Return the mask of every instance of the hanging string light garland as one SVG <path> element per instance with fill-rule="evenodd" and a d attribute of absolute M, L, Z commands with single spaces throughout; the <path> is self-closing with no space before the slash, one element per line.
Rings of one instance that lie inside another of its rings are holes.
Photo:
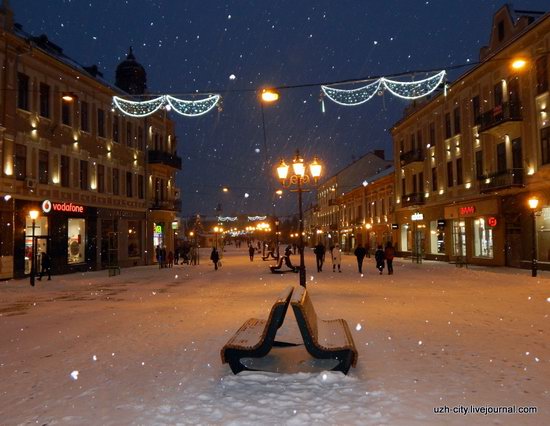
<path fill-rule="evenodd" d="M 221 96 L 216 94 L 200 100 L 187 100 L 181 99 L 168 95 L 163 95 L 153 99 L 144 101 L 131 101 L 117 96 L 113 96 L 113 103 L 115 107 L 128 116 L 137 117 L 145 117 L 153 114 L 164 106 L 168 111 L 172 109 L 179 114 L 190 117 L 196 117 L 207 113 L 218 104 Z"/>
<path fill-rule="evenodd" d="M 367 102 L 378 92 L 381 87 L 387 90 L 395 96 L 405 99 L 417 99 L 428 95 L 437 89 L 442 82 L 445 76 L 445 71 L 440 71 L 435 75 L 419 81 L 406 82 L 393 80 L 382 77 L 367 85 L 356 89 L 339 89 L 325 85 L 321 86 L 323 93 L 335 103 L 346 106 L 355 106 Z"/>

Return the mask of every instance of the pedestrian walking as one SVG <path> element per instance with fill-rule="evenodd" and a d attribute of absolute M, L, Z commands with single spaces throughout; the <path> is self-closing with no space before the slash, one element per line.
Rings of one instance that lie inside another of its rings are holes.
<path fill-rule="evenodd" d="M 167 267 L 172 269 L 174 260 L 174 255 L 172 251 L 169 251 L 168 255 L 167 256 Z"/>
<path fill-rule="evenodd" d="M 51 280 L 51 259 L 47 252 L 43 251 L 41 255 L 41 269 L 38 280 L 41 280 L 43 275 L 47 273 L 48 277 L 48 280 Z"/>
<path fill-rule="evenodd" d="M 249 253 L 250 261 L 252 262 L 254 258 L 255 250 L 253 246 L 251 244 L 249 247 Z"/>
<path fill-rule="evenodd" d="M 218 263 L 220 258 L 217 250 L 214 246 L 212 249 L 212 251 L 210 257 L 214 265 L 215 270 L 218 270 Z"/>
<path fill-rule="evenodd" d="M 393 260 L 395 256 L 395 250 L 391 242 L 387 242 L 385 250 L 385 257 L 387 265 L 388 271 L 388 275 L 392 275 L 393 273 Z"/>
<path fill-rule="evenodd" d="M 363 261 L 366 255 L 366 249 L 361 245 L 363 244 L 358 244 L 353 254 L 357 257 L 358 271 L 361 275 L 362 273 L 362 269 Z"/>
<path fill-rule="evenodd" d="M 380 275 L 384 274 L 383 273 L 385 256 L 385 254 L 383 248 L 382 250 L 382 245 L 378 245 L 378 247 L 375 253 L 376 267 L 379 271 Z"/>
<path fill-rule="evenodd" d="M 161 267 L 161 249 L 160 245 L 157 245 L 155 249 L 155 255 L 157 262 L 159 266 L 160 269 Z"/>
<path fill-rule="evenodd" d="M 179 264 L 180 250 L 180 248 L 176 248 L 174 251 L 174 264 L 177 265 Z"/>
<path fill-rule="evenodd" d="M 167 255 L 166 246 L 163 245 L 160 252 L 160 262 L 161 268 L 165 268 L 166 267 Z"/>
<path fill-rule="evenodd" d="M 324 245 L 320 242 L 314 247 L 314 251 L 316 258 L 317 270 L 318 272 L 322 272 L 323 262 L 324 264 L 325 254 L 326 250 Z"/>
<path fill-rule="evenodd" d="M 337 244 L 332 248 L 331 253 L 333 272 L 335 272 L 337 266 L 338 272 L 341 273 L 341 253 L 340 246 Z"/>

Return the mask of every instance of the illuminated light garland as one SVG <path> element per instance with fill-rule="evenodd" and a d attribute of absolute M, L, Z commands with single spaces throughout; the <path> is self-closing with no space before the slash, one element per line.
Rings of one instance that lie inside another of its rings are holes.
<path fill-rule="evenodd" d="M 125 114 L 134 117 L 145 117 L 153 114 L 157 111 L 164 105 L 165 101 L 165 96 L 161 96 L 154 99 L 149 100 L 145 101 L 132 101 L 123 99 L 117 96 L 113 96 L 113 102 L 116 107 Z"/>
<path fill-rule="evenodd" d="M 333 87 L 322 85 L 321 87 L 324 94 L 335 103 L 345 106 L 353 106 L 361 104 L 369 100 L 382 88 L 388 91 L 395 96 L 405 99 L 417 99 L 428 95 L 437 89 L 444 79 L 446 72 L 442 70 L 435 75 L 419 81 L 405 82 L 392 80 L 382 77 L 367 85 L 356 89 L 337 89 Z"/>
<path fill-rule="evenodd" d="M 233 222 L 237 220 L 237 217 L 225 217 L 219 216 L 218 219 L 218 221 L 224 222 L 229 221 Z"/>
<path fill-rule="evenodd" d="M 350 106 L 359 105 L 368 101 L 376 94 L 381 84 L 382 79 L 379 79 L 374 82 L 363 87 L 349 90 L 332 88 L 332 87 L 322 85 L 321 87 L 326 96 L 334 102 L 346 106 Z"/>
<path fill-rule="evenodd" d="M 248 221 L 256 221 L 260 220 L 261 221 L 266 219 L 268 217 L 266 216 L 248 216 Z"/>
<path fill-rule="evenodd" d="M 179 99 L 169 95 L 166 95 L 166 99 L 169 105 L 178 113 L 185 116 L 199 116 L 208 113 L 211 109 L 215 107 L 218 102 L 220 98 L 220 95 L 212 95 L 207 98 L 195 101 L 185 100 Z"/>
<path fill-rule="evenodd" d="M 416 99 L 428 95 L 437 89 L 437 88 L 442 82 L 445 76 L 445 71 L 442 71 L 433 76 L 420 81 L 406 82 L 395 81 L 384 78 L 381 79 L 384 87 L 394 95 L 401 98 L 408 99 Z"/>

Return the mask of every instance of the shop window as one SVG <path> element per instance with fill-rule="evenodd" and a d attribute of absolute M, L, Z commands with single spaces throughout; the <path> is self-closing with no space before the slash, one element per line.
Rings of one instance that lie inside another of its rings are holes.
<path fill-rule="evenodd" d="M 103 109 L 98 108 L 97 111 L 97 132 L 98 136 L 104 138 L 105 136 L 105 114 Z"/>
<path fill-rule="evenodd" d="M 69 187 L 70 185 L 70 158 L 67 156 L 61 155 L 60 169 L 61 181 L 61 185 L 64 187 Z"/>
<path fill-rule="evenodd" d="M 403 251 L 412 251 L 412 247 L 410 243 L 411 242 L 411 238 L 410 233 L 411 231 L 408 224 L 404 224 L 401 226 L 400 239 L 400 250 Z"/>
<path fill-rule="evenodd" d="M 128 221 L 128 257 L 139 257 L 141 254 L 141 248 L 140 244 L 141 238 L 141 229 L 139 221 Z"/>
<path fill-rule="evenodd" d="M 68 263 L 70 264 L 85 263 L 85 250 L 86 238 L 85 219 L 69 218 L 68 221 Z"/>
<path fill-rule="evenodd" d="M 51 117 L 50 116 L 50 86 L 44 83 L 40 83 L 39 89 L 40 93 L 40 116 L 47 118 Z"/>
<path fill-rule="evenodd" d="M 39 238 L 48 236 L 48 217 L 40 216 L 35 220 L 34 235 L 35 235 L 36 265 L 37 270 L 39 270 L 40 254 L 46 251 L 47 247 L 47 238 Z M 32 246 L 32 219 L 27 216 L 26 218 L 25 243 L 25 267 L 24 274 L 30 274 L 31 270 Z"/>
<path fill-rule="evenodd" d="M 493 258 L 493 232 L 492 228 L 488 226 L 485 218 L 479 218 L 474 221 L 474 256 L 478 257 Z"/>
<path fill-rule="evenodd" d="M 29 76 L 23 73 L 17 73 L 18 90 L 17 107 L 24 110 L 28 111 L 30 107 L 29 102 Z"/>
<path fill-rule="evenodd" d="M 445 254 L 445 230 L 443 226 L 438 226 L 438 221 L 430 221 L 430 249 L 432 254 Z"/>
<path fill-rule="evenodd" d="M 154 223 L 153 226 L 154 226 L 153 233 L 153 244 L 155 248 L 164 246 L 164 223 Z"/>
<path fill-rule="evenodd" d="M 38 172 L 39 183 L 44 184 L 49 184 L 49 155 L 48 151 L 43 150 L 39 150 L 39 168 Z"/>
<path fill-rule="evenodd" d="M 89 117 L 88 110 L 89 112 L 88 103 L 83 101 L 82 101 L 81 104 L 81 130 L 87 132 L 89 132 Z"/>
<path fill-rule="evenodd" d="M 26 170 L 27 150 L 25 145 L 19 144 L 15 144 L 14 163 L 14 172 L 16 180 L 21 180 L 19 181 L 25 180 L 26 176 Z"/>
<path fill-rule="evenodd" d="M 464 220 L 454 220 L 452 227 L 453 255 L 457 256 L 466 257 L 466 229 Z"/>

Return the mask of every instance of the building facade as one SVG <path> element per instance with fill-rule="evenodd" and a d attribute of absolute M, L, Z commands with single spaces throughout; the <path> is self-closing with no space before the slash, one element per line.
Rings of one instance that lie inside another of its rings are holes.
<path fill-rule="evenodd" d="M 13 15 L 8 6 L 0 11 L 1 38 L 4 47 L 0 53 L 0 82 L 2 89 L 0 95 L 0 280 L 30 274 L 34 243 L 35 262 L 39 264 L 41 253 L 46 252 L 51 256 L 53 274 L 105 268 L 110 265 L 129 266 L 154 263 L 156 244 L 172 248 L 174 233 L 172 227 L 179 205 L 179 194 L 175 184 L 175 174 L 182 164 L 176 153 L 176 142 L 173 123 L 163 111 L 146 119 L 121 116 L 112 109 L 112 95 L 140 95 L 146 87 L 145 71 L 135 60 L 132 51 L 117 69 L 117 87 L 108 84 L 95 66 L 84 68 L 66 56 L 61 49 L 45 36 L 33 37 L 13 23 Z M 39 210 L 39 216 L 34 223 L 29 216 L 29 210 Z"/>
<path fill-rule="evenodd" d="M 400 253 L 415 257 L 450 261 L 457 260 L 480 265 L 503 265 L 519 267 L 529 261 L 532 247 L 531 216 L 527 201 L 530 196 L 537 196 L 542 206 L 536 219 L 539 259 L 546 263 L 549 259 L 550 239 L 547 232 L 550 228 L 550 183 L 550 123 L 547 116 L 549 98 L 548 94 L 550 37 L 550 14 L 516 17 L 507 5 L 494 15 L 489 45 L 481 49 L 479 64 L 458 78 L 443 92 L 419 105 L 414 105 L 392 130 L 395 158 L 397 245 Z M 512 64 L 514 58 L 523 59 L 526 66 L 514 68 Z"/>

